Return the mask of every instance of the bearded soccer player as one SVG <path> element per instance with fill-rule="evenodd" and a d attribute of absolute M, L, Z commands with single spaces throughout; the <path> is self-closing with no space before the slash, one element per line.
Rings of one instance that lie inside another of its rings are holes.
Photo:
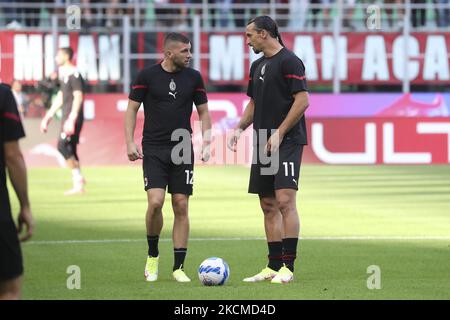
<path fill-rule="evenodd" d="M 21 282 L 23 271 L 23 266 L 21 250 L 19 243 L 18 234 L 25 225 L 27 232 L 20 240 L 24 241 L 28 239 L 32 236 L 34 224 L 28 197 L 27 174 L 26 167 L 18 140 L 25 135 L 15 100 L 11 90 L 0 83 L 0 300 L 15 300 L 20 298 Z M 20 205 L 20 209 L 18 219 L 18 231 L 13 221 L 6 182 L 6 176 L 5 167 L 7 168 L 10 180 L 17 195 Z"/>
<path fill-rule="evenodd" d="M 256 141 L 254 141 L 254 153 L 250 176 L 249 193 L 259 194 L 260 206 L 264 215 L 264 222 L 269 254 L 267 267 L 257 274 L 243 280 L 247 282 L 255 282 L 269 280 L 273 283 L 288 283 L 294 280 L 294 262 L 296 258 L 300 224 L 296 204 L 296 196 L 298 188 L 300 166 L 303 148 L 307 143 L 306 127 L 304 114 L 309 104 L 304 66 L 301 60 L 292 52 L 285 48 L 275 22 L 269 16 L 259 16 L 249 22 L 246 28 L 247 43 L 255 53 L 263 53 L 262 57 L 255 61 L 251 66 L 247 94 L 251 99 L 240 121 L 228 141 L 228 147 L 234 151 L 240 135 L 252 122 L 256 135 Z M 269 163 L 261 160 L 266 156 L 278 170 L 268 173 Z"/>
<path fill-rule="evenodd" d="M 41 123 L 41 132 L 46 133 L 49 124 L 58 110 L 62 108 L 61 128 L 58 141 L 58 151 L 62 154 L 66 161 L 67 165 L 72 171 L 73 188 L 65 192 L 65 195 L 72 195 L 84 193 L 85 180 L 81 174 L 80 163 L 77 151 L 77 146 L 79 142 L 84 119 L 83 109 L 84 81 L 77 69 L 72 63 L 73 51 L 69 46 L 58 50 L 55 60 L 59 68 L 60 88 L 50 109 L 48 110 Z"/>
<path fill-rule="evenodd" d="M 207 97 L 202 78 L 199 72 L 188 67 L 191 59 L 191 44 L 188 38 L 179 33 L 169 33 L 164 40 L 164 59 L 161 63 L 144 68 L 138 75 L 131 88 L 125 122 L 125 131 L 128 157 L 130 161 L 143 160 L 144 187 L 147 194 L 148 207 L 146 217 L 148 256 L 144 274 L 146 281 L 152 282 L 157 280 L 159 257 L 158 243 L 163 224 L 162 208 L 164 203 L 166 187 L 171 196 L 174 215 L 173 234 L 174 255 L 173 276 L 177 282 L 191 282 L 184 270 L 184 263 L 187 249 L 189 230 L 188 201 L 193 192 L 194 159 L 191 135 L 192 131 L 190 121 L 194 102 L 201 122 L 203 139 L 202 160 L 207 161 L 209 157 L 209 151 L 211 122 L 207 102 Z M 137 111 L 143 102 L 145 116 L 141 151 L 134 141 L 134 135 Z M 181 142 L 177 137 L 180 132 L 185 134 Z M 179 145 L 184 146 L 180 152 Z"/>

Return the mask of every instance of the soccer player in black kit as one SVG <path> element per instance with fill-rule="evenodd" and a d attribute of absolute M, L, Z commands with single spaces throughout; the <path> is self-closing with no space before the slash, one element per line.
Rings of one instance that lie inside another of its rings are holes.
<path fill-rule="evenodd" d="M 72 171 L 73 188 L 65 192 L 65 195 L 72 195 L 84 193 L 85 180 L 81 173 L 79 158 L 77 152 L 77 146 L 79 142 L 82 127 L 84 119 L 83 108 L 84 82 L 82 77 L 75 66 L 71 62 L 74 54 L 73 50 L 69 47 L 59 49 L 55 58 L 56 63 L 59 67 L 60 89 L 50 109 L 48 110 L 41 123 L 41 132 L 45 133 L 51 120 L 58 110 L 62 107 L 62 111 L 61 128 L 57 146 L 58 150 L 64 157 L 68 166 Z"/>
<path fill-rule="evenodd" d="M 26 166 L 20 149 L 18 140 L 25 135 L 15 100 L 13 95 L 10 89 L 4 85 L 0 84 L 0 300 L 15 300 L 20 298 L 20 291 L 23 269 L 22 256 L 18 236 L 18 232 L 22 231 L 24 225 L 26 228 L 26 234 L 19 240 L 26 241 L 31 237 L 33 232 L 34 224 L 33 218 L 28 197 L 27 176 Z M 20 209 L 18 217 L 18 230 L 17 230 L 12 217 L 6 181 L 6 175 L 5 166 L 8 170 L 9 178 L 19 200 L 20 205 Z"/>
<path fill-rule="evenodd" d="M 186 254 L 189 231 L 188 201 L 193 189 L 193 154 L 191 136 L 192 131 L 190 121 L 194 102 L 198 112 L 203 137 L 202 160 L 207 162 L 209 155 L 211 121 L 208 109 L 206 93 L 201 75 L 198 71 L 188 67 L 192 57 L 190 40 L 183 35 L 176 33 L 168 33 L 164 40 L 164 59 L 161 63 L 144 68 L 139 74 L 132 85 L 125 120 L 125 131 L 128 157 L 130 161 L 143 159 L 144 186 L 147 193 L 148 206 L 146 217 L 148 256 L 144 274 L 146 281 L 156 281 L 158 277 L 159 252 L 158 243 L 163 223 L 162 209 L 165 197 L 166 187 L 171 194 L 174 217 L 173 234 L 174 255 L 173 276 L 177 282 L 190 282 L 189 278 L 184 271 L 184 262 Z M 134 135 L 137 111 L 143 102 L 145 116 L 141 151 L 134 141 Z M 179 132 L 185 137 L 179 143 L 178 136 Z M 179 150 L 180 144 L 184 148 Z"/>
<path fill-rule="evenodd" d="M 304 113 L 309 104 L 304 66 L 301 60 L 292 52 L 285 48 L 275 22 L 269 16 L 259 16 L 248 23 L 246 30 L 247 42 L 256 54 L 262 52 L 263 56 L 251 64 L 247 94 L 251 99 L 239 123 L 228 141 L 228 147 L 234 151 L 240 135 L 252 122 L 256 135 L 254 142 L 254 153 L 250 176 L 249 193 L 259 194 L 260 205 L 264 215 L 264 222 L 269 254 L 267 267 L 257 274 L 243 280 L 247 282 L 253 282 L 269 280 L 273 283 L 287 283 L 293 281 L 294 263 L 296 257 L 300 224 L 296 204 L 296 194 L 298 189 L 299 175 L 303 146 L 307 144 L 307 139 Z M 263 156 L 274 162 L 278 169 L 268 174 L 262 169 L 268 169 L 268 162 L 262 160 Z"/>

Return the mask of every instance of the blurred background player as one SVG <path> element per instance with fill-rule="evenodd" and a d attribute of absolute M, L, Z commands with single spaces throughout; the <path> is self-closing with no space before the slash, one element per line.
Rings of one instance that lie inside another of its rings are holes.
<path fill-rule="evenodd" d="M 190 282 L 184 271 L 184 262 L 186 254 L 189 231 L 188 201 L 193 189 L 193 181 L 194 159 L 191 135 L 192 131 L 190 121 L 193 103 L 195 103 L 202 126 L 203 143 L 202 152 L 203 161 L 209 160 L 209 152 L 211 121 L 208 109 L 206 92 L 201 74 L 197 71 L 188 67 L 192 57 L 190 40 L 182 34 L 176 33 L 169 33 L 164 39 L 164 59 L 161 63 L 145 68 L 139 73 L 132 86 L 129 98 L 125 122 L 125 131 L 128 157 L 130 161 L 143 159 L 144 184 L 148 200 L 146 219 L 148 247 L 148 257 L 145 269 L 145 275 L 146 281 L 156 281 L 158 276 L 158 268 L 159 256 L 158 243 L 163 224 L 162 208 L 164 203 L 166 187 L 172 196 L 172 206 L 174 214 L 173 237 L 174 255 L 173 278 L 179 282 Z M 142 145 L 142 152 L 134 140 L 134 134 L 136 122 L 136 116 L 141 103 L 143 103 L 145 115 Z M 187 150 L 191 155 L 178 164 L 175 158 L 181 154 L 172 155 L 175 146 L 179 145 L 179 141 L 172 141 L 172 135 L 177 129 L 182 129 L 186 139 L 180 142 L 185 146 L 181 153 Z"/>
<path fill-rule="evenodd" d="M 248 23 L 246 30 L 247 42 L 256 54 L 262 52 L 263 56 L 254 62 L 251 67 L 247 94 L 250 98 L 250 102 L 228 143 L 231 150 L 236 151 L 236 145 L 241 133 L 252 123 L 256 134 L 254 144 L 254 153 L 250 176 L 249 193 L 258 193 L 261 207 L 264 214 L 264 222 L 269 252 L 269 262 L 266 268 L 254 276 L 243 279 L 247 282 L 255 282 L 271 279 L 272 283 L 287 283 L 293 280 L 294 263 L 296 256 L 300 224 L 296 204 L 296 198 L 299 180 L 299 173 L 303 147 L 307 142 L 304 113 L 309 103 L 303 62 L 292 52 L 285 48 L 278 30 L 277 24 L 269 16 L 259 16 Z M 262 169 L 268 166 L 260 159 L 263 153 L 271 157 L 271 161 L 278 161 L 276 168 L 271 174 L 265 174 Z M 273 156 L 277 153 L 278 157 Z"/>
<path fill-rule="evenodd" d="M 18 140 L 25 135 L 16 104 L 12 93 L 10 89 L 4 85 L 0 84 L 0 300 L 9 299 L 20 299 L 21 281 L 23 270 L 22 254 L 17 233 L 22 231 L 24 225 L 27 229 L 26 234 L 19 240 L 24 241 L 29 239 L 33 232 L 34 223 L 28 197 L 27 174 L 26 167 L 22 153 L 20 149 Z M 12 217 L 11 210 L 6 182 L 6 177 L 5 166 L 8 170 L 9 177 L 18 198 L 20 205 L 20 209 L 18 217 L 18 230 L 17 230 Z"/>
<path fill-rule="evenodd" d="M 84 191 L 85 180 L 81 174 L 79 158 L 77 152 L 77 146 L 79 142 L 81 132 L 84 118 L 83 109 L 84 82 L 82 77 L 74 65 L 72 64 L 73 52 L 72 48 L 66 47 L 58 50 L 55 60 L 59 68 L 60 88 L 51 107 L 46 113 L 41 123 L 41 130 L 43 133 L 47 132 L 48 126 L 56 112 L 62 107 L 61 131 L 58 141 L 58 150 L 64 157 L 68 166 L 72 171 L 73 188 L 65 192 L 65 195 L 71 195 L 83 193 Z"/>
<path fill-rule="evenodd" d="M 52 102 L 55 96 L 56 97 L 59 90 L 59 83 L 58 76 L 57 72 L 52 72 L 50 75 L 36 84 L 36 89 L 39 93 L 42 103 L 43 107 L 47 110 L 51 108 Z"/>

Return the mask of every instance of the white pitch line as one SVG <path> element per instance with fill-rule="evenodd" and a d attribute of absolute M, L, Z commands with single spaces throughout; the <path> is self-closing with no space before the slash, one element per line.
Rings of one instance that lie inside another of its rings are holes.
<path fill-rule="evenodd" d="M 311 240 L 328 241 L 337 241 L 341 240 L 354 241 L 375 240 L 386 241 L 394 240 L 403 241 L 428 240 L 450 240 L 450 236 L 326 236 L 322 237 L 300 237 L 299 240 L 307 241 Z M 145 242 L 145 239 L 102 239 L 98 240 L 39 240 L 26 242 L 25 244 L 32 245 L 47 245 L 70 244 L 91 244 L 114 243 L 128 243 Z M 236 237 L 234 238 L 192 238 L 188 241 L 244 241 L 265 240 L 265 237 L 250 237 L 246 238 L 242 237 Z M 172 241 L 171 239 L 160 239 L 161 242 L 167 242 Z"/>

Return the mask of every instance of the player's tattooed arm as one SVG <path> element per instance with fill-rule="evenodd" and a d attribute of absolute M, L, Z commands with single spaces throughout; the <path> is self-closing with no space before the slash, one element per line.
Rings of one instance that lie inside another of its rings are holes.
<path fill-rule="evenodd" d="M 273 153 L 277 151 L 284 137 L 292 128 L 303 116 L 305 112 L 309 105 L 309 96 L 307 91 L 301 91 L 293 94 L 294 101 L 292 106 L 286 117 L 274 134 L 269 138 L 265 148 L 266 154 Z"/>
<path fill-rule="evenodd" d="M 61 91 L 58 91 L 58 92 L 53 102 L 51 107 L 46 113 L 43 119 L 42 118 L 40 129 L 42 133 L 46 133 L 47 132 L 48 126 L 53 117 L 56 113 L 62 106 L 63 102 L 63 96 Z"/>
<path fill-rule="evenodd" d="M 253 123 L 254 109 L 255 108 L 253 99 L 250 99 L 249 103 L 248 103 L 241 119 L 231 135 L 228 140 L 228 141 L 227 145 L 229 149 L 235 152 L 237 151 L 237 150 L 236 146 L 242 132 L 246 129 Z"/>
<path fill-rule="evenodd" d="M 253 122 L 254 110 L 255 106 L 254 105 L 254 100 L 252 99 L 251 98 L 245 109 L 242 117 L 237 127 L 237 129 L 241 129 L 243 131 L 249 127 Z"/>
<path fill-rule="evenodd" d="M 203 139 L 202 152 L 202 161 L 208 162 L 207 161 L 209 160 L 210 156 L 210 146 L 212 137 L 211 128 L 212 127 L 210 113 L 209 115 L 208 104 L 206 103 L 198 106 L 197 105 L 197 110 L 201 124 L 202 135 Z"/>
<path fill-rule="evenodd" d="M 286 117 L 278 129 L 282 137 L 291 130 L 294 125 L 300 121 L 309 105 L 309 96 L 307 91 L 301 91 L 293 94 L 294 101 L 292 106 Z"/>
<path fill-rule="evenodd" d="M 134 134 L 136 125 L 136 121 L 137 113 L 140 107 L 141 103 L 130 99 L 129 98 L 127 110 L 125 116 L 125 136 L 127 148 L 127 154 L 130 161 L 134 161 L 139 159 L 143 159 L 143 154 L 138 146 L 135 142 L 134 138 Z"/>

